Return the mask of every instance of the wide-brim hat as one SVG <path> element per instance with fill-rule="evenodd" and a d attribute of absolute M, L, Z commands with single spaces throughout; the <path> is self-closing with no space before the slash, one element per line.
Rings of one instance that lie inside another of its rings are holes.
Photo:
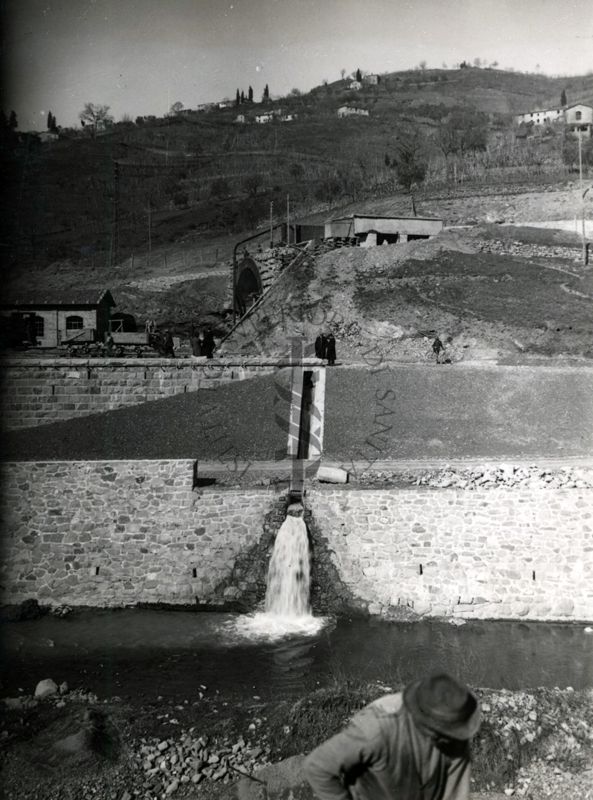
<path fill-rule="evenodd" d="M 404 689 L 403 697 L 404 703 L 414 720 L 430 730 L 451 739 L 460 740 L 468 740 L 476 734 L 480 725 L 480 711 L 478 698 L 466 687 L 447 674 L 438 674 L 412 683 Z"/>

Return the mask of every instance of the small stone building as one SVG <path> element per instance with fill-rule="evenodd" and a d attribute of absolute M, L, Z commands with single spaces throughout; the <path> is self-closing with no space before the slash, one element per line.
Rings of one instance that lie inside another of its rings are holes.
<path fill-rule="evenodd" d="M 371 243 L 380 245 L 384 243 L 390 244 L 418 239 L 427 239 L 438 234 L 443 228 L 443 220 L 436 218 L 410 217 L 396 217 L 361 215 L 355 214 L 351 216 L 332 219 L 325 222 L 325 239 L 336 238 L 356 239 L 358 244 L 364 244 L 369 238 L 368 247 Z"/>
<path fill-rule="evenodd" d="M 110 291 L 105 289 L 74 289 L 52 292 L 37 292 L 33 290 L 3 297 L 0 303 L 0 314 L 16 327 L 20 325 L 34 336 L 37 346 L 49 348 L 72 342 L 102 341 L 109 329 L 110 309 L 116 305 Z"/>

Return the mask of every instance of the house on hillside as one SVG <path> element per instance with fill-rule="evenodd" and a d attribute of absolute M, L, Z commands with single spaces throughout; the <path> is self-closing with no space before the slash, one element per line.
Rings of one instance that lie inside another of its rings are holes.
<path fill-rule="evenodd" d="M 215 103 L 201 103 L 203 104 L 198 104 L 196 111 L 201 112 L 206 112 L 210 111 L 215 107 Z"/>
<path fill-rule="evenodd" d="M 593 107 L 580 103 L 565 107 L 557 107 L 545 110 L 535 110 L 516 115 L 514 119 L 515 123 L 525 131 L 526 126 L 531 128 L 556 123 L 563 123 L 569 133 L 576 133 L 580 132 L 589 138 L 592 134 L 593 122 Z"/>
<path fill-rule="evenodd" d="M 224 100 L 222 101 L 221 101 L 217 104 L 219 109 L 224 109 L 229 108 L 233 106 L 233 102 Z"/>
<path fill-rule="evenodd" d="M 11 296 L 6 294 L 0 302 L 0 315 L 10 324 L 13 329 L 19 325 L 33 334 L 28 340 L 35 339 L 39 347 L 53 347 L 70 342 L 102 341 L 109 328 L 110 309 L 116 305 L 109 290 L 79 289 L 50 292 L 38 292 L 33 289 Z"/>
<path fill-rule="evenodd" d="M 281 121 L 286 122 L 294 121 L 296 118 L 297 120 L 298 114 L 296 113 L 290 113 L 281 117 Z"/>
<path fill-rule="evenodd" d="M 363 77 L 363 82 L 368 84 L 371 85 L 378 85 L 380 82 L 380 76 L 376 74 L 370 74 Z"/>
<path fill-rule="evenodd" d="M 324 231 L 324 239 L 356 239 L 357 244 L 366 247 L 377 245 L 398 243 L 421 239 L 428 239 L 438 234 L 443 228 L 443 220 L 438 218 L 408 217 L 393 217 L 353 214 L 355 215 L 331 219 L 325 222 Z"/>
<path fill-rule="evenodd" d="M 593 107 L 583 104 L 576 104 L 565 108 L 565 124 L 569 132 L 576 134 L 580 133 L 587 137 L 592 137 L 593 121 Z"/>
<path fill-rule="evenodd" d="M 338 118 L 342 118 L 350 116 L 369 116 L 369 112 L 368 110 L 356 107 L 342 106 L 337 111 Z"/>
<path fill-rule="evenodd" d="M 272 122 L 275 116 L 271 113 L 260 114 L 255 116 L 255 122 L 259 124 L 266 124 Z"/>
<path fill-rule="evenodd" d="M 534 125 L 543 125 L 552 123 L 562 121 L 564 117 L 564 109 L 559 107 L 545 110 L 536 110 L 519 114 L 514 117 L 514 121 L 518 126 L 522 123 L 526 124 L 531 123 Z"/>
<path fill-rule="evenodd" d="M 349 83 L 348 87 L 351 91 L 352 90 L 358 91 L 362 89 L 362 84 L 359 80 L 354 80 Z"/>
<path fill-rule="evenodd" d="M 47 143 L 59 140 L 59 136 L 57 132 L 46 130 L 48 131 L 43 131 L 38 134 L 39 138 L 42 143 Z"/>
<path fill-rule="evenodd" d="M 238 114 L 234 121 L 235 123 L 244 124 L 246 123 L 246 118 L 245 114 Z"/>

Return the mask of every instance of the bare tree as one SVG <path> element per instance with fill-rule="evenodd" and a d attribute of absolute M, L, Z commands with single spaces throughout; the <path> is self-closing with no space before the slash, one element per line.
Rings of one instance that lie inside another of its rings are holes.
<path fill-rule="evenodd" d="M 178 101 L 176 101 L 171 105 L 170 109 L 170 113 L 176 115 L 177 115 L 183 110 L 184 106 L 182 102 Z"/>
<path fill-rule="evenodd" d="M 106 105 L 96 105 L 89 102 L 85 104 L 83 111 L 80 112 L 79 117 L 83 127 L 89 126 L 93 137 L 96 133 L 97 129 L 113 122 L 113 117 L 108 113 L 110 107 Z"/>
<path fill-rule="evenodd" d="M 346 69 L 344 68 L 343 67 L 340 71 L 341 79 L 344 80 L 346 73 Z"/>

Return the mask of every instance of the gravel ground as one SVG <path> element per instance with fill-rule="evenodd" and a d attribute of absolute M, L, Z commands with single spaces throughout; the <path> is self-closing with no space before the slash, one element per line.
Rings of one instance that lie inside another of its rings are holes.
<path fill-rule="evenodd" d="M 165 800 L 169 798 L 235 798 L 234 785 L 242 774 L 257 774 L 259 769 L 288 755 L 299 718 L 290 713 L 290 704 L 274 708 L 259 704 L 256 697 L 241 712 L 221 697 L 209 698 L 206 686 L 193 703 L 178 705 L 152 702 L 150 713 L 137 702 L 114 697 L 104 701 L 87 691 L 68 691 L 68 686 L 53 687 L 46 698 L 27 696 L 4 700 L 0 734 L 3 780 L 6 800 Z M 497 800 L 512 796 L 535 800 L 590 800 L 593 796 L 593 695 L 591 691 L 575 692 L 570 689 L 515 691 L 480 690 L 483 713 L 482 729 L 474 744 L 474 800 Z M 368 687 L 369 699 L 382 692 L 379 686 Z"/>

